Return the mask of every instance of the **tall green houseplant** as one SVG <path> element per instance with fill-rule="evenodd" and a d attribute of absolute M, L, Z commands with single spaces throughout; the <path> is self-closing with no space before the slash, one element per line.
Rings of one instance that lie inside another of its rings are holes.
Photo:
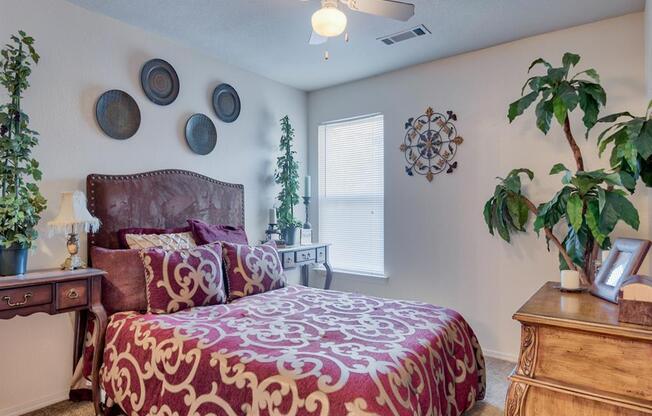
<path fill-rule="evenodd" d="M 534 174 L 527 168 L 514 169 L 504 178 L 500 178 L 493 195 L 484 206 L 484 218 L 492 235 L 496 232 L 508 243 L 513 233 L 524 231 L 531 214 L 535 217 L 533 227 L 536 232 L 544 231 L 549 250 L 551 242 L 559 251 L 560 269 L 579 270 L 584 282 L 588 283 L 594 275 L 595 263 L 600 248 L 609 250 L 611 242 L 609 237 L 619 220 L 638 230 L 639 216 L 637 210 L 628 199 L 628 192 L 633 194 L 638 173 L 620 164 L 620 160 L 637 159 L 637 154 L 632 149 L 626 156 L 618 152 L 608 171 L 602 169 L 590 171 L 586 170 L 583 157 L 571 129 L 570 114 L 578 108 L 583 114 L 582 120 L 586 130 L 586 137 L 598 121 L 614 122 L 618 115 L 598 120 L 599 109 L 606 104 L 607 96 L 601 85 L 598 73 L 593 68 L 581 71 L 571 76 L 570 72 L 580 61 L 580 55 L 565 53 L 562 59 L 562 66 L 554 67 L 548 62 L 540 58 L 534 61 L 527 72 L 538 66 L 545 67 L 545 73 L 528 78 L 522 89 L 520 98 L 509 106 L 508 117 L 511 123 L 535 102 L 536 126 L 545 134 L 549 132 L 553 118 L 560 125 L 575 162 L 575 171 L 559 163 L 551 167 L 550 175 L 562 174 L 561 188 L 550 201 L 536 205 L 523 193 L 521 179 L 523 175 L 532 181 Z M 633 142 L 621 134 L 622 146 L 631 148 Z M 639 156 L 648 157 L 652 154 L 651 150 Z"/>
<path fill-rule="evenodd" d="M 299 167 L 298 163 L 295 159 L 296 153 L 293 149 L 293 142 L 295 133 L 287 115 L 280 120 L 282 134 L 279 148 L 282 154 L 277 159 L 277 168 L 275 174 L 275 182 L 282 186 L 277 198 L 280 204 L 279 208 L 277 209 L 278 223 L 283 235 L 283 239 L 289 244 L 293 244 L 295 239 L 296 229 L 301 223 L 294 217 L 294 208 L 299 202 L 299 175 L 298 171 Z"/>
<path fill-rule="evenodd" d="M 0 166 L 1 193 L 0 202 L 0 274 L 16 274 L 24 272 L 26 263 L 27 249 L 31 247 L 38 234 L 35 228 L 40 218 L 40 214 L 46 207 L 46 201 L 41 194 L 35 182 L 41 179 L 39 164 L 31 155 L 31 151 L 38 143 L 38 133 L 29 128 L 29 116 L 22 111 L 21 102 L 22 96 L 29 86 L 28 79 L 32 70 L 32 65 L 38 63 L 39 57 L 34 48 L 34 39 L 21 30 L 17 35 L 11 36 L 11 42 L 0 51 L 0 84 L 7 90 L 9 102 L 0 106 L 0 152 L 2 159 Z"/>

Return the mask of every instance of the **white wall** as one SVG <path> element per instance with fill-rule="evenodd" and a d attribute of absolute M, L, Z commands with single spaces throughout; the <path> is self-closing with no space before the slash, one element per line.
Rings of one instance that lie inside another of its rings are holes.
<path fill-rule="evenodd" d="M 33 128 L 41 133 L 41 143 L 35 152 L 45 175 L 40 187 L 50 203 L 41 223 L 53 218 L 58 209 L 60 191 L 85 189 L 85 176 L 90 173 L 132 173 L 165 168 L 180 168 L 194 171 L 222 180 L 244 184 L 247 230 L 252 239 L 260 239 L 266 226 L 266 211 L 275 199 L 275 188 L 270 186 L 280 133 L 277 120 L 288 113 L 297 132 L 297 148 L 303 169 L 306 155 L 306 94 L 259 76 L 219 62 L 198 52 L 163 38 L 59 0 L 3 1 L 0 16 L 0 40 L 5 44 L 11 34 L 21 29 L 34 36 L 42 61 L 35 69 L 24 102 L 25 111 L 31 116 Z M 70 316 L 53 316 L 39 315 L 0 322 L 0 415 L 18 414 L 66 397 L 72 368 L 72 329 Z M 113 140 L 104 135 L 95 123 L 94 108 L 96 100 L 103 91 L 114 88 L 123 89 L 132 95 L 140 106 L 142 121 L 138 134 L 126 141 Z M 166 59 L 174 66 L 180 77 L 181 93 L 171 106 L 161 107 L 149 102 L 142 92 L 139 81 L 140 68 L 145 61 L 157 57 Z M 183 128 L 188 117 L 195 112 L 205 113 L 215 122 L 218 132 L 218 145 L 208 157 L 192 154 L 185 143 Z M 211 91 L 219 82 L 229 82 L 239 91 L 243 105 L 240 118 L 233 124 L 222 123 L 215 116 L 210 104 Z M 29 267 L 33 269 L 57 266 L 65 254 L 64 237 L 38 239 L 38 250 L 30 254 Z M 44 237 L 48 235 L 42 224 L 39 228 Z M 0 95 L 0 102 L 6 101 L 6 95 Z"/>
<path fill-rule="evenodd" d="M 516 357 L 519 344 L 519 326 L 510 319 L 518 307 L 546 281 L 559 279 L 557 252 L 546 253 L 544 240 L 531 233 L 515 237 L 512 246 L 489 235 L 482 216 L 483 205 L 493 192 L 496 176 L 504 176 L 512 168 L 529 167 L 538 175 L 528 190 L 534 201 L 547 201 L 559 187 L 559 178 L 546 175 L 554 163 L 561 162 L 573 167 L 573 159 L 559 126 L 555 125 L 547 137 L 536 129 L 532 110 L 509 126 L 506 114 L 509 103 L 518 98 L 530 62 L 540 56 L 559 64 L 563 52 L 574 51 L 583 57 L 580 68 L 594 67 L 599 71 L 609 99 L 607 111 L 630 110 L 640 114 L 645 108 L 644 37 L 644 15 L 639 13 L 530 38 L 315 92 L 309 94 L 309 163 L 312 175 L 317 176 L 317 126 L 325 121 L 378 112 L 385 114 L 385 261 L 388 280 L 335 276 L 333 289 L 363 292 L 385 297 L 417 299 L 454 308 L 467 318 L 477 333 L 485 352 L 504 357 Z M 405 133 L 403 125 L 408 117 L 421 115 L 429 105 L 438 111 L 454 110 L 459 118 L 457 126 L 465 141 L 458 151 L 459 169 L 452 175 L 439 175 L 429 184 L 424 177 L 408 177 L 404 172 L 404 157 L 399 148 Z M 594 133 L 588 142 L 584 141 L 580 117 L 574 114 L 573 126 L 589 169 L 607 165 L 605 161 L 598 161 Z M 641 215 L 641 234 L 622 227 L 621 235 L 649 237 L 648 189 L 641 189 L 634 201 Z"/>

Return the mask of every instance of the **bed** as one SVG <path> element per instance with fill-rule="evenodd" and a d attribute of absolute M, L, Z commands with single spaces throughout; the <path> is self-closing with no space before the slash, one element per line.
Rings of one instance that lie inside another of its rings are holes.
<path fill-rule="evenodd" d="M 484 359 L 476 337 L 467 322 L 456 311 L 419 302 L 391 300 L 357 294 L 295 286 L 288 287 L 242 298 L 227 304 L 197 307 L 165 315 L 154 315 L 126 311 L 110 316 L 105 330 L 102 324 L 99 350 L 103 359 L 95 363 L 100 387 L 105 391 L 107 412 L 113 407 L 131 415 L 460 415 L 485 396 Z M 89 245 L 117 248 L 116 234 L 119 229 L 131 227 L 176 227 L 194 216 L 215 223 L 244 225 L 244 188 L 185 171 L 169 170 L 133 175 L 89 175 L 87 182 L 90 211 L 102 221 L 101 231 L 89 237 Z"/>

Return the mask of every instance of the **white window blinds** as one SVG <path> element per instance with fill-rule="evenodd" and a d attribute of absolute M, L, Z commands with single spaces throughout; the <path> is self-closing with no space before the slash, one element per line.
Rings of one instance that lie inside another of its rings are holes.
<path fill-rule="evenodd" d="M 384 276 L 384 120 L 382 115 L 374 115 L 349 120 L 327 123 L 319 127 L 319 240 L 332 243 L 330 250 L 331 265 L 335 270 L 370 275 Z"/>

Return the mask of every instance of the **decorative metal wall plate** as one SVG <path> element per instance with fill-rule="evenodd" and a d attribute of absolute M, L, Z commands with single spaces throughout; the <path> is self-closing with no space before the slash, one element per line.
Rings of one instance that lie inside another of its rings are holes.
<path fill-rule="evenodd" d="M 224 122 L 228 123 L 232 123 L 240 116 L 241 104 L 239 96 L 236 90 L 230 84 L 220 84 L 215 88 L 212 101 L 214 110 L 218 118 Z"/>
<path fill-rule="evenodd" d="M 404 170 L 410 176 L 417 174 L 425 176 L 428 181 L 432 182 L 434 176 L 442 172 L 451 173 L 457 168 L 458 164 L 454 159 L 456 155 L 458 146 L 463 143 L 463 138 L 458 135 L 457 130 L 453 122 L 457 121 L 457 116 L 451 111 L 447 111 L 446 115 L 434 112 L 430 106 L 424 114 L 418 117 L 408 119 L 405 125 L 406 132 L 405 138 L 399 149 L 404 152 L 407 165 Z"/>
<path fill-rule="evenodd" d="M 160 105 L 167 105 L 172 103 L 178 96 L 180 87 L 178 75 L 172 66 L 167 62 L 161 59 L 153 59 L 145 63 L 141 71 L 141 85 L 146 96 L 153 102 Z"/>
<path fill-rule="evenodd" d="M 207 155 L 215 148 L 217 139 L 216 129 L 214 124 L 208 116 L 199 113 L 191 116 L 186 123 L 185 131 L 186 141 L 193 152 L 202 155 Z"/>
<path fill-rule="evenodd" d="M 101 129 L 110 137 L 121 140 L 127 139 L 133 136 L 138 130 L 141 120 L 141 116 L 139 108 L 136 102 L 130 95 L 123 91 L 119 90 L 109 90 L 102 94 L 99 98 L 96 104 L 96 118 Z"/>

